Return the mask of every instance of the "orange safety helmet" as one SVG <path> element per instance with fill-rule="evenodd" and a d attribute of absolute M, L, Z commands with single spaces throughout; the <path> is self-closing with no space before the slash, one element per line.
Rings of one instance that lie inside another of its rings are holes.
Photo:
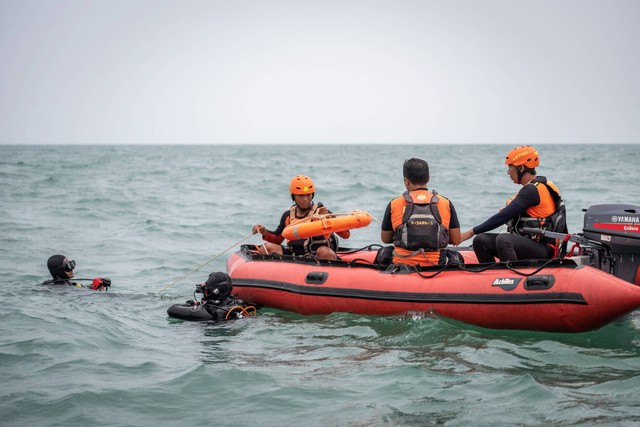
<path fill-rule="evenodd" d="M 540 165 L 538 151 L 534 148 L 530 146 L 518 146 L 520 147 L 513 148 L 507 155 L 505 159 L 505 164 L 519 166 L 523 165 L 528 168 L 533 169 Z"/>
<path fill-rule="evenodd" d="M 297 175 L 291 180 L 290 185 L 290 191 L 292 195 L 296 195 L 315 194 L 315 188 L 312 180 L 308 176 L 302 175 Z"/>

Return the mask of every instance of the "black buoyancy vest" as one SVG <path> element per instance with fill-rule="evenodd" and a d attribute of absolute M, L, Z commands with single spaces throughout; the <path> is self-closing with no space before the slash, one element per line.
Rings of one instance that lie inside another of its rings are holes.
<path fill-rule="evenodd" d="M 408 191 L 402 195 L 407 203 L 404 211 L 401 225 L 394 230 L 394 246 L 414 251 L 420 250 L 431 251 L 437 251 L 446 247 L 449 242 L 449 232 L 447 228 L 443 226 L 440 213 L 437 205 L 439 198 L 436 191 L 434 189 L 430 199 L 424 203 L 418 203 L 414 201 Z"/>
<path fill-rule="evenodd" d="M 45 281 L 40 285 L 48 285 L 46 286 L 53 285 L 69 285 L 77 287 L 85 287 L 79 283 L 73 282 L 69 279 L 50 279 Z"/>
<path fill-rule="evenodd" d="M 534 185 L 541 184 L 547 188 L 552 198 L 556 208 L 553 214 L 545 218 L 537 218 L 526 216 L 526 212 L 507 223 L 509 232 L 524 236 L 533 238 L 537 240 L 541 237 L 537 234 L 532 236 L 523 230 L 525 228 L 533 228 L 552 232 L 563 233 L 568 233 L 566 218 L 566 208 L 560 194 L 551 186 L 547 184 L 547 178 L 543 176 L 538 176 L 531 181 Z M 543 239 L 551 241 L 555 239 Z"/>

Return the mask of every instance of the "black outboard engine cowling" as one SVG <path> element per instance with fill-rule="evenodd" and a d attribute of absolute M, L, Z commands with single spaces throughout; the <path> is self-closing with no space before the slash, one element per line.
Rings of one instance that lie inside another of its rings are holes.
<path fill-rule="evenodd" d="M 625 204 L 604 204 L 600 205 L 594 205 L 585 210 L 583 232 L 583 236 L 606 247 L 610 253 L 606 254 L 596 250 L 592 261 L 595 267 L 636 285 L 640 285 L 640 206 Z"/>

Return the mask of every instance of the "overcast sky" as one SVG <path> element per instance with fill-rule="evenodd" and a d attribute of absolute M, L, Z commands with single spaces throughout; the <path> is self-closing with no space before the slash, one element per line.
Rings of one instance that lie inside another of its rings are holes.
<path fill-rule="evenodd" d="M 81 143 L 603 143 L 640 143 L 640 0 L 556 0 L 530 1 L 508 0 L 277 0 L 98 0 L 0 0 L 0 144 Z"/>

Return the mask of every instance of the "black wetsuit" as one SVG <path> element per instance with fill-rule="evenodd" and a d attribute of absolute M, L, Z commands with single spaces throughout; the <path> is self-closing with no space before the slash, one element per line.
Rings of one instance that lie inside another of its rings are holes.
<path fill-rule="evenodd" d="M 88 287 L 81 284 L 74 282 L 69 279 L 50 279 L 45 281 L 40 285 L 53 285 L 57 286 L 62 285 L 68 285 L 81 288 L 84 287 Z"/>
<path fill-rule="evenodd" d="M 472 228 L 475 235 L 473 243 L 473 248 L 479 262 L 484 263 L 495 262 L 496 255 L 502 261 L 515 261 L 519 259 L 549 259 L 554 256 L 555 250 L 550 244 L 556 242 L 552 240 L 542 240 L 538 242 L 526 237 L 511 233 L 487 233 L 485 232 L 494 229 L 523 214 L 527 209 L 540 203 L 540 195 L 534 184 L 526 184 L 519 192 L 514 200 L 503 209 L 478 226 Z"/>

